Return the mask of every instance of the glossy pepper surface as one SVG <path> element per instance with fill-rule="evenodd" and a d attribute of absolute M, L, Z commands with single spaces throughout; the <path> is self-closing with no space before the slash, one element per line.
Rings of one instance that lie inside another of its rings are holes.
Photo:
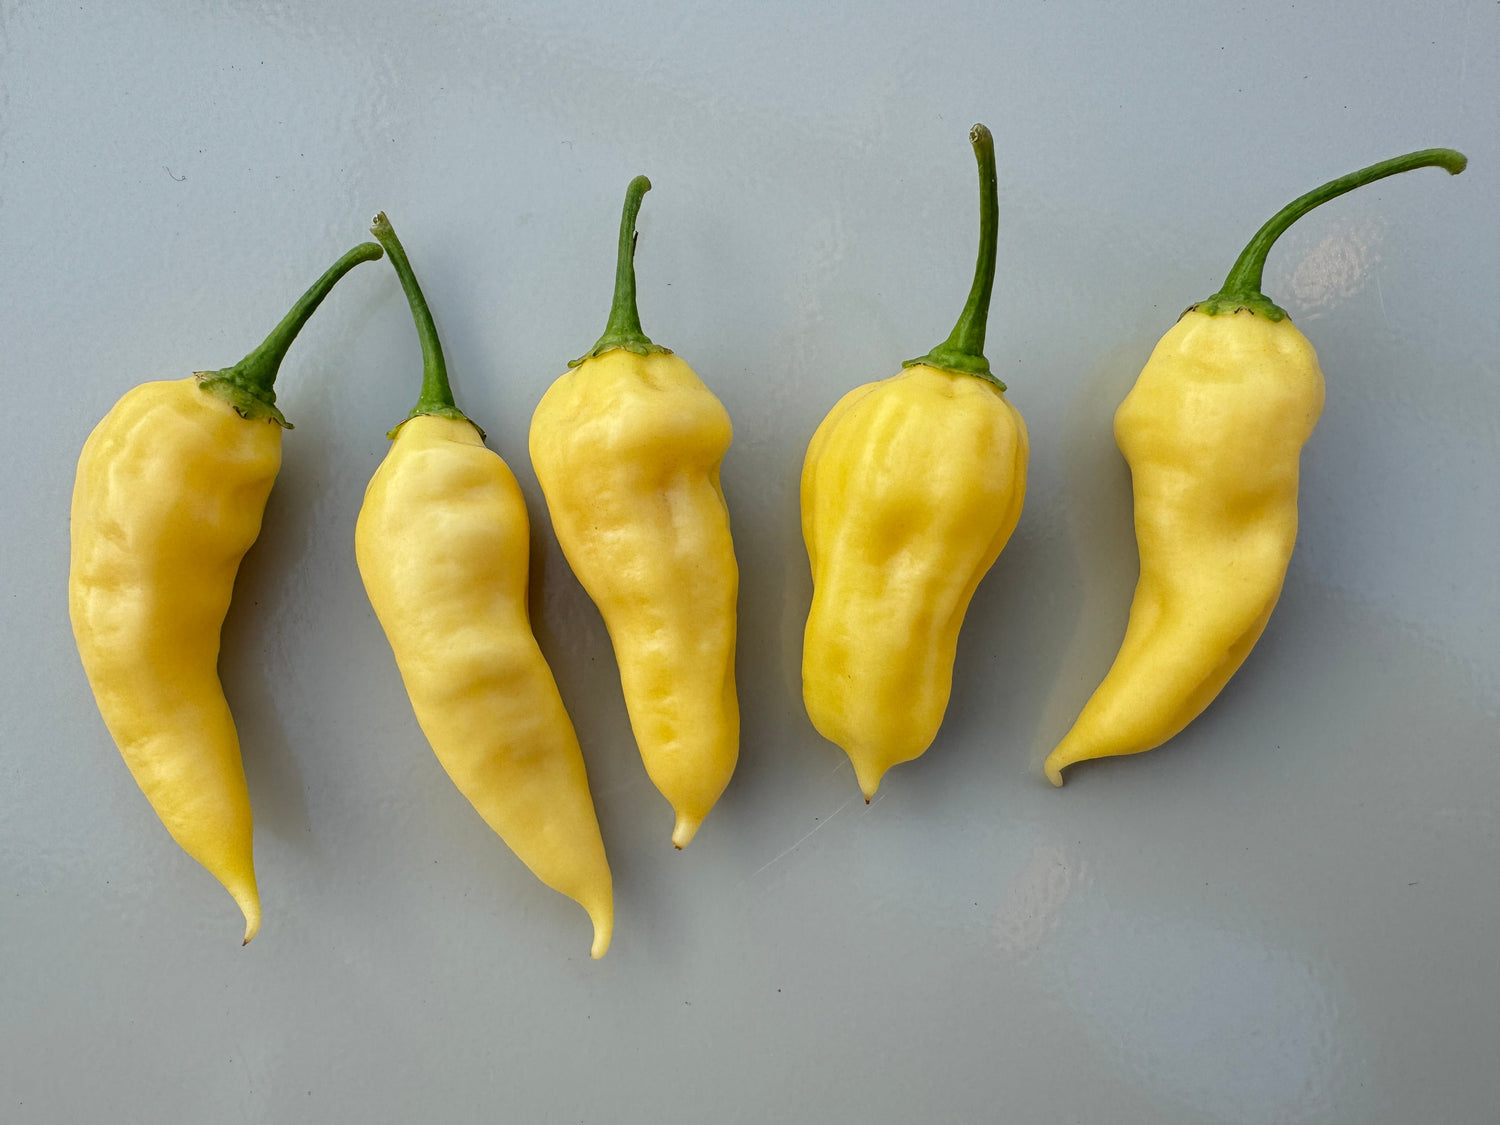
<path fill-rule="evenodd" d="M 338 280 L 355 265 L 381 256 L 380 246 L 366 242 L 345 255 L 305 294 L 261 346 L 233 367 L 180 379 L 145 383 L 126 393 L 87 438 L 80 457 L 72 500 L 69 610 L 80 657 L 107 727 L 137 783 L 176 842 L 224 885 L 244 913 L 246 944 L 259 929 L 262 914 L 252 859 L 252 817 L 238 736 L 217 672 L 221 632 L 241 559 L 259 535 L 265 504 L 280 466 L 283 417 L 275 405 L 274 382 L 282 359 L 301 327 Z"/>
<path fill-rule="evenodd" d="M 993 139 L 984 125 L 971 130 L 981 185 L 981 239 L 969 301 L 948 340 L 892 377 L 851 390 L 834 406 L 810 440 L 801 480 L 802 525 L 815 588 L 804 636 L 803 691 L 807 712 L 818 732 L 845 749 L 867 802 L 890 767 L 920 756 L 933 743 L 949 701 L 958 634 L 973 594 L 1012 534 L 1023 507 L 1029 450 L 1026 426 L 982 353 L 995 266 L 998 206 Z"/>
<path fill-rule="evenodd" d="M 1260 293 L 1264 260 L 1274 240 L 1309 209 L 1373 180 L 1421 167 L 1439 166 L 1456 175 L 1466 164 L 1461 154 L 1438 148 L 1393 158 L 1328 183 L 1294 201 L 1265 224 L 1247 246 L 1217 294 L 1189 308 L 1158 344 L 1114 419 L 1115 438 L 1131 469 L 1140 573 L 1122 646 L 1109 672 L 1044 766 L 1050 781 L 1061 786 L 1063 769 L 1078 761 L 1148 751 L 1177 735 L 1211 703 L 1244 661 L 1264 630 L 1282 589 L 1297 532 L 1300 453 L 1324 407 L 1324 380 L 1313 347 L 1281 309 Z"/>
<path fill-rule="evenodd" d="M 421 728 L 446 772 L 481 816 L 543 883 L 580 903 L 593 921 L 592 957 L 601 958 L 609 947 L 613 925 L 612 882 L 576 733 L 530 625 L 527 597 L 530 555 L 529 524 L 523 495 L 505 461 L 485 446 L 483 433 L 455 406 L 434 322 L 403 249 L 383 213 L 372 228 L 402 280 L 417 325 L 424 356 L 424 380 L 418 404 L 391 435 L 392 446 L 368 486 L 356 527 L 356 556 L 365 589 L 390 644 Z"/>
<path fill-rule="evenodd" d="M 535 410 L 530 431 L 530 453 L 560 545 L 574 573 L 601 612 L 615 651 L 631 727 L 649 776 L 676 813 L 672 841 L 678 849 L 687 845 L 727 785 L 738 758 L 739 714 L 735 683 L 737 567 L 718 469 L 733 437 L 728 412 L 685 361 L 643 335 L 636 306 L 633 258 L 636 216 L 649 182 L 643 175 L 630 183 L 621 222 L 614 301 L 605 334 L 550 387 Z"/>

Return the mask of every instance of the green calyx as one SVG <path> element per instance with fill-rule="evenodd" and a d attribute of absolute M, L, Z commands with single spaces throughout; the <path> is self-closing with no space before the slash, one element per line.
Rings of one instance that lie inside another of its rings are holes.
<path fill-rule="evenodd" d="M 249 420 L 267 420 L 288 429 L 293 428 L 276 405 L 274 383 L 285 355 L 302 328 L 337 282 L 356 265 L 381 258 L 382 247 L 369 242 L 358 245 L 339 258 L 300 298 L 261 344 L 233 366 L 215 371 L 197 371 L 201 391 L 228 401 L 240 415 Z"/>
<path fill-rule="evenodd" d="M 1213 316 L 1247 311 L 1273 321 L 1286 319 L 1287 313 L 1261 292 L 1264 264 L 1272 245 L 1298 219 L 1321 204 L 1378 179 L 1425 167 L 1440 167 L 1454 176 L 1464 171 L 1468 161 L 1464 155 L 1452 149 L 1437 148 L 1417 151 L 1376 163 L 1323 184 L 1286 205 L 1261 227 L 1238 257 L 1219 292 L 1187 309 Z"/>
<path fill-rule="evenodd" d="M 484 438 L 484 432 L 456 406 L 448 378 L 443 352 L 433 318 L 406 253 L 385 213 L 380 211 L 373 220 L 371 232 L 384 248 L 398 277 L 409 304 L 421 346 L 423 358 L 423 377 L 418 400 L 405 419 L 387 433 L 393 439 L 406 421 L 420 416 L 431 415 L 469 422 Z"/>
<path fill-rule="evenodd" d="M 984 124 L 975 124 L 970 131 L 970 140 L 977 158 L 980 187 L 980 238 L 973 282 L 966 304 L 947 340 L 922 357 L 905 361 L 903 367 L 923 365 L 984 379 L 1004 391 L 1007 385 L 993 374 L 983 351 L 997 256 L 998 210 L 997 178 L 993 137 Z"/>
<path fill-rule="evenodd" d="M 569 369 L 613 349 L 620 348 L 638 355 L 671 354 L 669 349 L 653 343 L 642 331 L 637 305 L 636 284 L 633 260 L 637 233 L 635 227 L 643 196 L 652 187 L 649 179 L 641 174 L 635 177 L 628 186 L 624 204 L 619 236 L 615 285 L 611 309 L 604 333 L 586 354 L 568 363 Z"/>

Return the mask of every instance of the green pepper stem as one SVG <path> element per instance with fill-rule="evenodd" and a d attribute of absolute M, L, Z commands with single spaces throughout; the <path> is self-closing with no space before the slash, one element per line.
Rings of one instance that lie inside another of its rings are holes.
<path fill-rule="evenodd" d="M 358 245 L 343 255 L 304 293 L 262 343 L 232 367 L 198 374 L 203 391 L 228 400 L 243 417 L 255 420 L 270 420 L 288 429 L 292 428 L 276 405 L 274 384 L 285 355 L 305 324 L 336 284 L 356 265 L 381 258 L 382 250 L 378 244 L 366 242 Z"/>
<path fill-rule="evenodd" d="M 638 175 L 628 185 L 620 225 L 614 293 L 605 331 L 589 352 L 567 364 L 570 368 L 612 349 L 621 348 L 639 355 L 658 353 L 670 354 L 670 350 L 653 343 L 642 331 L 637 304 L 636 281 L 633 261 L 637 234 L 635 226 L 644 194 L 652 188 L 647 176 Z"/>
<path fill-rule="evenodd" d="M 960 374 L 972 375 L 992 382 L 1003 391 L 1007 387 L 992 372 L 983 352 L 997 257 L 998 213 L 997 176 L 993 137 L 986 125 L 974 124 L 969 135 L 977 160 L 980 186 L 980 237 L 973 281 L 966 304 L 947 340 L 922 357 L 903 362 L 903 368 L 921 364 Z"/>
<path fill-rule="evenodd" d="M 434 320 L 404 248 L 385 213 L 380 211 L 373 220 L 371 232 L 385 249 L 408 301 L 421 347 L 423 359 L 423 375 L 419 398 L 405 420 L 426 415 L 433 415 L 471 422 L 456 405 L 449 381 L 442 349 Z M 400 429 L 399 425 L 389 433 L 393 436 Z"/>
<path fill-rule="evenodd" d="M 1382 161 L 1330 181 L 1297 198 L 1279 211 L 1259 229 L 1238 257 L 1219 292 L 1192 307 L 1209 315 L 1222 315 L 1245 309 L 1274 321 L 1285 319 L 1285 311 L 1265 297 L 1261 290 L 1264 265 L 1271 247 L 1290 226 L 1308 212 L 1326 202 L 1376 180 L 1424 167 L 1441 167 L 1454 176 L 1464 171 L 1468 161 L 1464 155 L 1452 149 L 1434 148 L 1410 153 Z"/>

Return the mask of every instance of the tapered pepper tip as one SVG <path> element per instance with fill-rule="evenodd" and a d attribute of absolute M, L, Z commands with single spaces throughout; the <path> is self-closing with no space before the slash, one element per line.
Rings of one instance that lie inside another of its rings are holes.
<path fill-rule="evenodd" d="M 869 805 L 877 792 L 885 770 L 856 764 L 855 768 L 856 778 L 867 805 Z"/>
<path fill-rule="evenodd" d="M 258 932 L 261 925 L 262 915 L 258 892 L 253 884 L 246 888 L 229 888 L 232 896 L 241 910 L 245 920 L 245 929 L 241 946 L 248 945 Z"/>
<path fill-rule="evenodd" d="M 612 913 L 597 915 L 591 910 L 590 915 L 593 926 L 593 939 L 590 952 L 591 959 L 596 960 L 603 958 L 610 948 L 612 937 L 613 924 Z"/>
<path fill-rule="evenodd" d="M 672 838 L 673 847 L 680 851 L 688 845 L 695 836 L 701 824 L 701 818 L 693 818 L 679 812 L 676 817 Z"/>

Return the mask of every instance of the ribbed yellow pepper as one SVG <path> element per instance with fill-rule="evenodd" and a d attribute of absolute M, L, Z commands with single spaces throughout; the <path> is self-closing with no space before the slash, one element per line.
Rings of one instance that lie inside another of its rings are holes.
<path fill-rule="evenodd" d="M 855 388 L 835 405 L 810 440 L 801 481 L 802 525 L 815 588 L 804 637 L 803 692 L 807 712 L 818 731 L 846 751 L 868 803 L 889 767 L 921 756 L 937 735 L 950 697 L 957 638 L 972 595 L 1014 531 L 1023 507 L 1029 451 L 1026 427 L 982 353 L 995 266 L 998 206 L 993 139 L 984 125 L 974 125 L 970 138 L 978 161 L 981 191 L 981 238 L 974 280 L 967 304 L 948 340 L 889 379 Z"/>
<path fill-rule="evenodd" d="M 252 816 L 237 733 L 217 672 L 221 632 L 241 559 L 258 536 L 267 499 L 280 466 L 282 429 L 289 426 L 275 404 L 274 380 L 291 341 L 333 286 L 354 265 L 380 257 L 380 246 L 366 242 L 345 255 L 314 284 L 260 346 L 233 367 L 176 380 L 145 383 L 126 393 L 91 433 L 80 456 L 72 501 L 69 609 L 78 649 L 103 718 L 129 769 L 172 837 L 224 885 L 244 913 L 246 944 L 261 926 L 261 908 L 252 859 Z"/>
<path fill-rule="evenodd" d="M 613 644 L 632 728 L 649 777 L 674 808 L 673 845 L 685 848 L 729 782 L 738 757 L 739 714 L 734 675 L 738 573 L 718 469 L 733 434 L 724 406 L 683 360 L 644 336 L 637 313 L 633 259 L 636 216 L 649 181 L 642 175 L 629 184 L 620 231 L 615 294 L 605 334 L 548 389 L 536 409 L 530 429 L 530 453 L 560 544 L 573 571 L 600 610 Z"/>
<path fill-rule="evenodd" d="M 1258 642 L 1280 594 L 1297 534 L 1299 459 L 1324 405 L 1324 380 L 1313 348 L 1281 309 L 1260 293 L 1264 263 L 1272 244 L 1292 223 L 1317 205 L 1376 179 L 1422 167 L 1439 166 L 1456 175 L 1467 163 L 1460 153 L 1438 148 L 1397 157 L 1336 179 L 1295 200 L 1265 224 L 1246 247 L 1217 294 L 1189 308 L 1160 341 L 1115 417 L 1115 438 L 1131 469 L 1140 573 L 1121 649 L 1106 676 L 1070 730 L 1044 763 L 1049 780 L 1061 786 L 1063 769 L 1079 761 L 1148 751 L 1178 734 L 1212 702 Z"/>
<path fill-rule="evenodd" d="M 593 958 L 605 955 L 613 927 L 612 882 L 576 733 L 530 625 L 527 597 L 530 554 L 529 526 L 524 498 L 509 467 L 484 445 L 484 434 L 454 404 L 436 328 L 407 257 L 384 213 L 372 227 L 398 273 L 410 303 L 424 353 L 422 394 L 407 419 L 391 432 L 392 446 L 367 489 L 356 527 L 356 558 L 369 599 L 390 643 L 419 724 L 443 767 L 485 821 L 542 882 L 582 904 L 594 924 Z"/>

